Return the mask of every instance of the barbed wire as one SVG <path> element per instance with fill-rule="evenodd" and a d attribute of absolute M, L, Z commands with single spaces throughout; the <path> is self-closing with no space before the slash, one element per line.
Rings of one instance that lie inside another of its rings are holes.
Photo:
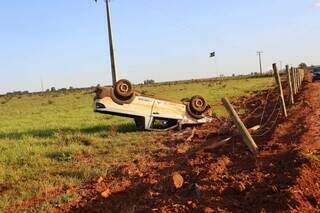
<path fill-rule="evenodd" d="M 252 134 L 253 137 L 261 137 L 266 135 L 267 134 L 272 131 L 272 130 L 275 126 L 276 125 L 281 112 L 281 108 L 279 107 L 280 101 L 280 99 L 279 96 L 274 107 L 270 115 L 266 121 L 260 128 L 260 132 L 263 130 L 265 130 L 265 131 L 261 133 Z"/>
<path fill-rule="evenodd" d="M 268 103 L 268 100 L 271 93 L 272 90 L 273 92 L 273 88 L 272 88 L 270 89 L 269 89 L 266 99 L 265 103 L 261 117 L 260 122 L 260 126 L 261 126 L 263 121 L 264 115 L 265 114 Z"/>

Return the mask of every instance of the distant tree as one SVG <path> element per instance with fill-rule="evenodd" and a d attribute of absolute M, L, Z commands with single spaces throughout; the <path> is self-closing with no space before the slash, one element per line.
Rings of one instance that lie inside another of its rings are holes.
<path fill-rule="evenodd" d="M 151 79 L 149 80 L 144 80 L 144 84 L 146 85 L 150 84 L 154 84 L 155 82 L 155 81 Z"/>
<path fill-rule="evenodd" d="M 303 62 L 299 64 L 299 68 L 304 69 L 308 68 L 307 67 L 307 64 Z"/>
<path fill-rule="evenodd" d="M 51 90 L 49 91 L 54 92 L 56 91 L 56 88 L 55 87 L 51 87 Z"/>

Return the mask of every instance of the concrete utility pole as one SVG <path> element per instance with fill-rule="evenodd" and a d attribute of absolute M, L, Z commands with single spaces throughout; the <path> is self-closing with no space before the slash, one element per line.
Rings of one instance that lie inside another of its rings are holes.
<path fill-rule="evenodd" d="M 116 72 L 116 69 L 115 57 L 114 50 L 113 39 L 112 32 L 111 15 L 109 3 L 109 0 L 105 0 L 106 6 L 107 17 L 108 31 L 109 44 L 110 52 L 111 67 L 112 75 L 112 80 L 114 86 L 117 81 Z"/>
<path fill-rule="evenodd" d="M 261 55 L 264 53 L 261 51 L 257 51 L 257 55 L 259 56 L 259 60 L 260 70 L 260 75 L 262 75 L 262 62 Z"/>

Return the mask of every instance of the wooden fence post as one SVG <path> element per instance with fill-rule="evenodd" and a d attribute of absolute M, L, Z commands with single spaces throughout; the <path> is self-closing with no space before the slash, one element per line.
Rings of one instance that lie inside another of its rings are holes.
<path fill-rule="evenodd" d="M 292 106 L 294 103 L 294 95 L 292 83 L 291 74 L 291 70 L 289 69 L 289 65 L 286 65 L 286 69 L 288 81 L 289 86 L 290 98 L 290 102 Z"/>
<path fill-rule="evenodd" d="M 253 154 L 257 154 L 258 150 L 258 148 L 252 137 L 247 129 L 239 117 L 237 113 L 232 106 L 229 101 L 225 96 L 222 100 L 224 106 L 227 111 L 235 124 L 240 132 L 245 143 Z"/>
<path fill-rule="evenodd" d="M 297 74 L 298 84 L 298 88 L 300 92 L 300 78 L 299 73 L 300 71 L 298 67 L 297 69 Z"/>
<path fill-rule="evenodd" d="M 294 95 L 298 92 L 295 91 L 297 90 L 296 85 L 296 81 L 294 73 L 294 69 L 295 68 L 291 67 L 291 76 L 293 89 Z"/>
<path fill-rule="evenodd" d="M 298 74 L 297 68 L 295 68 L 295 72 L 296 86 L 296 90 L 297 88 L 296 93 L 300 92 L 299 91 L 299 86 L 298 77 L 297 72 Z"/>
<path fill-rule="evenodd" d="M 300 68 L 298 68 L 297 70 L 298 84 L 299 91 L 301 87 L 301 80 L 300 76 L 301 78 L 300 72 Z"/>
<path fill-rule="evenodd" d="M 300 72 L 301 85 L 301 87 L 304 80 L 304 69 L 301 69 Z"/>
<path fill-rule="evenodd" d="M 275 77 L 279 90 L 281 101 L 283 113 L 286 119 L 288 117 L 287 113 L 286 106 L 284 98 L 283 91 L 282 87 L 281 80 L 276 64 L 274 62 L 273 67 Z"/>

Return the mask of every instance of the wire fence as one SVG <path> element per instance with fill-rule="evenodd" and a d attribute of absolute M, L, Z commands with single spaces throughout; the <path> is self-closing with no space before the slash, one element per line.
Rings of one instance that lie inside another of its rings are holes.
<path fill-rule="evenodd" d="M 242 128 L 238 128 L 244 140 L 251 143 L 251 145 L 256 146 L 256 145 L 253 139 L 265 138 L 275 130 L 279 122 L 288 119 L 287 108 L 295 103 L 294 100 L 301 91 L 302 87 L 302 83 L 305 79 L 306 69 L 298 68 L 293 68 L 289 69 L 289 66 L 286 66 L 286 70 L 285 75 L 280 76 L 275 63 L 274 65 L 273 63 L 274 75 L 277 85 L 277 86 L 268 90 L 265 94 L 265 97 L 262 101 L 260 96 L 258 100 L 253 100 L 257 103 L 255 105 L 256 107 L 249 112 L 244 119 L 246 121 L 250 120 L 254 120 L 254 123 L 260 128 L 258 128 L 250 134 L 248 130 Z M 236 126 L 243 126 L 245 127 L 242 121 L 238 119 L 238 115 L 230 114 L 231 118 L 235 122 Z"/>

